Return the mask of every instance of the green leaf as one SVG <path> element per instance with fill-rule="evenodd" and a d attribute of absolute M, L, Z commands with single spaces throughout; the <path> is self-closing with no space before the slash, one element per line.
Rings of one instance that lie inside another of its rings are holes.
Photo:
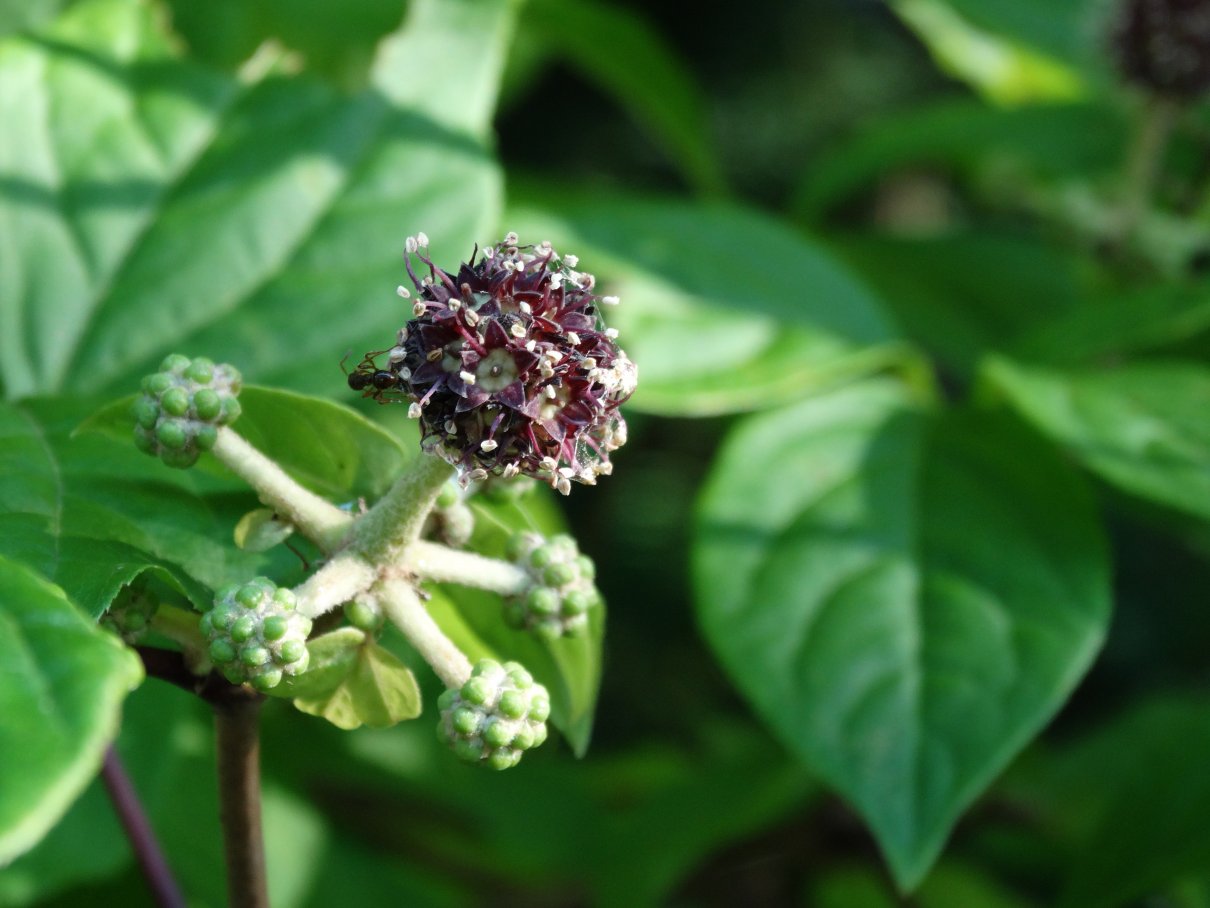
<path fill-rule="evenodd" d="M 252 85 L 181 61 L 146 4 L 131 0 L 92 0 L 72 8 L 42 40 L 12 39 L 0 48 L 0 173 L 0 378 L 9 397 L 70 389 L 129 388 L 167 352 L 177 350 L 234 362 L 248 377 L 294 388 L 347 392 L 338 368 L 342 353 L 388 348 L 408 311 L 393 292 L 403 273 L 399 257 L 404 233 L 424 229 L 443 262 L 469 255 L 473 240 L 496 221 L 500 175 L 481 142 L 370 90 L 349 96 L 302 77 L 270 77 Z M 441 69 L 444 90 L 482 92 L 489 76 L 469 67 Z"/>
<path fill-rule="evenodd" d="M 1210 808 L 1210 779 L 1204 769 L 1210 759 L 1210 703 L 1204 700 L 1150 704 L 1124 715 L 1098 737 L 1101 745 L 1110 749 L 1116 760 L 1107 773 L 1104 762 L 1084 762 L 1084 775 L 1107 801 L 1089 838 L 1078 843 L 1061 904 L 1070 908 L 1088 905 L 1111 907 L 1131 902 L 1186 874 L 1203 874 L 1210 861 L 1210 830 L 1205 821 Z"/>
<path fill-rule="evenodd" d="M 760 408 L 796 399 L 815 388 L 882 367 L 904 354 L 876 296 L 821 247 L 753 211 L 736 207 L 610 196 L 545 197 L 512 208 L 505 225 L 537 240 L 550 239 L 560 251 L 578 253 L 582 266 L 598 276 L 598 292 L 622 296 L 622 304 L 604 315 L 620 332 L 620 342 L 639 367 L 640 383 L 630 405 L 636 409 L 669 415 L 707 415 Z"/>
<path fill-rule="evenodd" d="M 102 750 L 116 733 L 121 701 L 142 680 L 142 668 L 137 656 L 112 636 L 98 629 L 54 586 L 22 566 L 0 556 L 0 690 L 0 753 L 4 754 L 4 771 L 0 775 L 0 865 L 30 848 L 47 832 L 84 788 L 101 763 Z"/>
<path fill-rule="evenodd" d="M 997 180 L 1010 192 L 1019 192 L 1021 177 L 1033 177 L 1046 181 L 1106 172 L 1121 166 L 1121 150 L 1128 137 L 1127 121 L 1116 107 L 1090 104 L 1043 104 L 1004 109 L 970 99 L 946 100 L 885 116 L 832 147 L 809 165 L 791 208 L 806 224 L 821 221 L 829 210 L 857 194 L 869 191 L 890 174 L 920 168 L 943 169 L 978 187 L 980 178 L 995 187 Z"/>
<path fill-rule="evenodd" d="M 702 496 L 692 563 L 699 614 L 707 639 L 738 686 L 777 735 L 856 807 L 871 825 L 901 886 L 911 888 L 923 877 L 960 813 L 1056 711 L 1089 664 L 1104 636 L 1110 604 L 1106 550 L 1086 487 L 1049 449 L 996 418 L 962 412 L 931 416 L 914 407 L 901 386 L 888 381 L 870 381 L 742 422 L 728 440 Z"/>
<path fill-rule="evenodd" d="M 1080 260 L 1037 239 L 984 229 L 952 232 L 925 237 L 856 236 L 835 241 L 834 245 L 866 281 L 879 293 L 912 340 L 921 345 L 959 375 L 970 376 L 989 349 L 1003 349 L 1019 337 L 1054 319 L 1075 306 L 1080 297 Z"/>
<path fill-rule="evenodd" d="M 1087 91 L 1079 72 L 1062 61 L 1016 41 L 1004 34 L 983 30 L 954 10 L 953 6 L 941 0 L 891 0 L 890 7 L 924 42 L 943 71 L 967 83 L 990 99 L 1003 104 L 1011 104 L 1042 100 L 1068 100 L 1080 97 Z"/>
<path fill-rule="evenodd" d="M 366 725 L 372 728 L 383 728 L 420 716 L 422 709 L 421 694 L 411 670 L 391 653 L 370 639 L 357 649 L 347 674 L 333 691 L 317 697 L 297 697 L 294 702 L 296 707 L 303 712 L 326 719 L 337 727 L 348 730 Z"/>
<path fill-rule="evenodd" d="M 1001 357 L 990 361 L 983 373 L 988 383 L 1006 396 L 1012 406 L 1094 472 L 1127 492 L 1203 518 L 1210 518 L 1210 431 L 1205 416 L 1210 394 L 1210 369 L 1191 362 L 1139 362 L 1111 369 L 1083 369 L 1061 370 L 1023 365 Z"/>
<path fill-rule="evenodd" d="M 519 661 L 550 691 L 552 706 L 551 722 L 563 733 L 578 756 L 582 756 L 588 747 L 600 682 L 605 616 L 605 605 L 591 610 L 586 633 L 549 641 L 510 627 L 504 622 L 501 598 L 494 594 L 447 584 L 435 590 L 428 609 L 442 629 L 474 663 L 483 658 Z M 509 538 L 517 530 L 534 529 L 547 536 L 566 531 L 561 517 L 549 494 L 537 489 L 518 502 L 489 502 L 475 497 L 476 527 L 469 548 L 487 556 L 502 558 Z"/>
<path fill-rule="evenodd" d="M 264 558 L 240 553 L 225 543 L 238 516 L 252 504 L 249 498 L 237 503 L 226 496 L 232 485 L 210 481 L 195 472 L 173 471 L 134 450 L 132 443 L 97 435 L 73 437 L 73 430 L 95 408 L 91 402 L 60 399 L 0 405 L 0 554 L 27 563 L 60 586 L 90 615 L 99 616 L 121 588 L 149 569 L 198 605 L 210 599 L 205 588 L 232 576 L 252 576 L 267 564 Z"/>
<path fill-rule="evenodd" d="M 724 190 L 724 179 L 709 131 L 707 104 L 688 67 L 642 16 L 628 9 L 589 0 L 532 0 L 525 10 L 526 30 L 537 33 L 548 51 L 606 92 L 660 143 L 694 188 L 706 194 L 717 194 Z"/>

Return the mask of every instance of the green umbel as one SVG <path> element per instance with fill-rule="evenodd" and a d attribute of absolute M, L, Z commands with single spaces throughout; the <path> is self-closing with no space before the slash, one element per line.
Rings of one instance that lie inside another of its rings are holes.
<path fill-rule="evenodd" d="M 171 354 L 161 363 L 160 371 L 144 377 L 141 395 L 135 400 L 131 411 L 135 421 L 134 438 L 137 447 L 150 455 L 159 457 L 169 466 L 181 468 L 193 466 L 201 452 L 214 447 L 218 428 L 234 421 L 241 414 L 237 397 L 242 380 L 238 371 L 230 365 L 217 365 L 205 358 L 190 359 L 178 354 Z"/>
<path fill-rule="evenodd" d="M 522 666 L 514 662 L 500 663 L 486 658 L 475 666 L 470 677 L 459 689 L 447 689 L 437 701 L 441 711 L 438 727 L 439 737 L 463 760 L 479 763 L 493 769 L 505 769 L 517 764 L 525 751 L 540 745 L 547 737 L 546 721 L 550 712 L 550 699 L 545 687 L 537 683 Z"/>
<path fill-rule="evenodd" d="M 100 625 L 118 635 L 128 644 L 133 645 L 143 637 L 148 629 L 151 621 L 159 607 L 159 600 L 145 589 L 128 586 L 122 588 L 99 621 Z"/>
<path fill-rule="evenodd" d="M 565 535 L 558 535 L 548 540 L 536 533 L 524 532 L 515 535 L 508 544 L 508 557 L 528 572 L 532 580 L 531 586 L 523 593 L 506 599 L 504 613 L 506 621 L 513 627 L 530 630 L 544 637 L 554 638 L 582 633 L 587 629 L 589 610 L 601 606 L 601 597 L 593 582 L 595 569 L 591 560 L 580 553 L 573 538 Z"/>
<path fill-rule="evenodd" d="M 306 670 L 310 658 L 305 642 L 312 625 L 311 620 L 296 611 L 295 597 L 290 590 L 278 587 L 269 579 L 261 577 L 240 585 L 233 585 L 219 591 L 212 608 L 202 616 L 200 627 L 209 644 L 209 656 L 231 683 L 248 683 L 258 690 L 266 691 L 277 686 L 285 675 L 296 675 Z"/>

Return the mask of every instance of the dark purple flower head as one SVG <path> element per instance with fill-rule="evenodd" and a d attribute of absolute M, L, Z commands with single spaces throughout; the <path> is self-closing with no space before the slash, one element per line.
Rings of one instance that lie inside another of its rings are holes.
<path fill-rule="evenodd" d="M 600 306 L 618 303 L 616 298 L 595 296 L 593 275 L 577 271 L 575 256 L 560 256 L 548 243 L 521 245 L 512 233 L 450 274 L 429 260 L 425 234 L 407 239 L 405 263 L 417 292 L 412 319 L 400 332 L 382 367 L 370 353 L 350 376 L 350 386 L 380 400 L 409 398 L 409 415 L 420 419 L 424 447 L 459 468 L 462 481 L 523 474 L 539 477 L 566 495 L 573 480 L 590 484 L 613 469 L 608 455 L 626 441 L 626 423 L 617 409 L 634 391 L 638 370 L 616 343 L 616 331 L 604 327 Z M 414 255 L 430 272 L 419 278 L 413 268 Z M 401 287 L 399 295 L 411 299 L 411 292 Z"/>
<path fill-rule="evenodd" d="M 1127 78 L 1160 94 L 1185 98 L 1193 97 L 1210 89 L 1210 0 L 1125 0 L 1114 36 L 1120 66 Z"/>

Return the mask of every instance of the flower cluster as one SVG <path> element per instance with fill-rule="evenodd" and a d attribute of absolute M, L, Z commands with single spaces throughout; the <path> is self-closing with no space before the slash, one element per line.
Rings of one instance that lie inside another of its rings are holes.
<path fill-rule="evenodd" d="M 259 577 L 246 583 L 225 588 L 217 594 L 212 608 L 202 615 L 200 627 L 209 644 L 208 654 L 225 677 L 234 684 L 249 683 L 258 690 L 267 691 L 277 686 L 285 675 L 301 674 L 308 668 L 309 658 L 306 640 L 312 626 L 311 620 L 297 612 L 295 597 L 289 589 L 277 587 L 269 578 Z"/>
<path fill-rule="evenodd" d="M 1127 0 L 1114 35 L 1120 66 L 1128 78 L 1161 94 L 1189 98 L 1210 89 L 1210 0 Z"/>
<path fill-rule="evenodd" d="M 514 662 L 499 663 L 485 658 L 475 666 L 470 677 L 460 688 L 446 690 L 437 701 L 441 711 L 437 735 L 463 760 L 482 764 L 494 769 L 504 769 L 516 765 L 524 752 L 541 744 L 547 737 L 546 721 L 550 712 L 550 699 L 545 687 L 537 683 L 523 667 Z"/>
<path fill-rule="evenodd" d="M 618 409 L 636 387 L 637 369 L 615 342 L 616 330 L 605 328 L 600 307 L 617 303 L 617 298 L 594 295 L 594 276 L 576 270 L 576 257 L 558 254 L 549 243 L 522 246 L 511 232 L 499 243 L 475 254 L 452 275 L 433 264 L 427 253 L 426 236 L 407 238 L 405 262 L 416 291 L 413 315 L 391 349 L 368 355 L 349 377 L 350 386 L 382 401 L 404 396 L 411 402 L 409 414 L 421 421 L 424 447 L 459 468 L 462 483 L 523 474 L 538 477 L 566 495 L 572 481 L 590 483 L 612 471 L 609 455 L 626 441 L 626 424 Z M 413 267 L 414 255 L 430 272 L 419 278 Z M 375 359 L 384 353 L 388 361 L 381 367 Z M 411 299 L 412 292 L 401 286 L 400 295 Z"/>
<path fill-rule="evenodd" d="M 508 545 L 508 555 L 513 562 L 524 569 L 531 577 L 531 585 L 523 594 L 506 598 L 504 614 L 506 620 L 513 628 L 531 630 L 548 639 L 585 633 L 588 626 L 588 612 L 601 604 L 601 597 L 594 584 L 595 570 L 592 560 L 580 553 L 574 539 L 566 535 L 558 535 L 548 540 L 533 532 L 521 532 L 511 538 Z"/>

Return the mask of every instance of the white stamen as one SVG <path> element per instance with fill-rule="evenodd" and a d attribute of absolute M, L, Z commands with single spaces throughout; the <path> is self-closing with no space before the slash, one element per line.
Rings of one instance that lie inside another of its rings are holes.
<path fill-rule="evenodd" d="M 513 324 L 510 329 L 510 333 L 515 337 L 520 338 L 524 336 L 526 332 L 525 327 L 519 322 Z"/>
<path fill-rule="evenodd" d="M 606 336 L 611 339 L 616 339 L 619 334 L 618 329 L 614 328 L 608 328 L 604 331 Z"/>
<path fill-rule="evenodd" d="M 509 231 L 502 240 L 505 245 L 516 245 L 518 242 L 518 236 L 516 232 Z"/>
<path fill-rule="evenodd" d="M 406 287 L 402 285 L 399 285 L 396 292 L 400 297 L 405 299 L 410 298 L 411 294 L 410 290 Z"/>
<path fill-rule="evenodd" d="M 418 300 L 413 304 L 413 314 L 417 317 L 423 316 L 427 308 L 427 304 L 424 301 Z"/>
<path fill-rule="evenodd" d="M 532 307 L 528 302 L 524 301 L 518 301 L 518 309 L 523 313 L 527 315 L 532 314 Z"/>
<path fill-rule="evenodd" d="M 408 411 L 408 417 L 414 419 L 421 417 L 421 406 L 417 401 L 410 404 Z"/>
<path fill-rule="evenodd" d="M 578 264 L 578 255 L 570 254 L 563 257 L 563 264 L 570 268 L 575 268 Z"/>
<path fill-rule="evenodd" d="M 497 448 L 498 444 L 495 440 L 489 439 L 485 439 L 480 444 L 481 451 L 482 450 L 489 453 Z"/>
<path fill-rule="evenodd" d="M 459 376 L 462 381 L 468 385 L 474 385 L 476 381 L 476 376 L 472 373 L 464 370 L 459 372 Z"/>
<path fill-rule="evenodd" d="M 417 246 L 421 248 L 425 248 L 429 246 L 429 239 L 424 232 L 419 232 L 415 238 Z"/>
<path fill-rule="evenodd" d="M 605 296 L 601 297 L 601 303 L 605 305 L 615 306 L 620 304 L 620 298 L 617 296 Z"/>

